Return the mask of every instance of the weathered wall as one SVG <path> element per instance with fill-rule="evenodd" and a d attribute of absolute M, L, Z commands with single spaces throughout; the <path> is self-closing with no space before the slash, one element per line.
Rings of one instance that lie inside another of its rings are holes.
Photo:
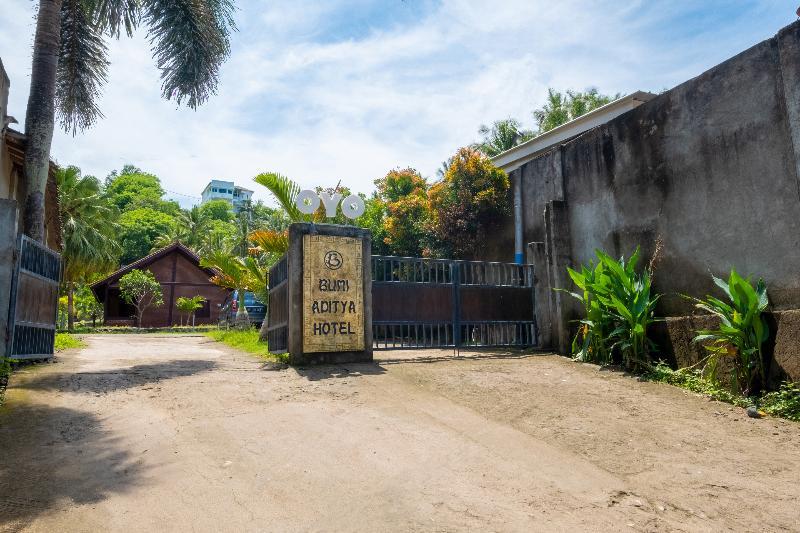
<path fill-rule="evenodd" d="M 648 258 L 661 238 L 664 246 L 655 274 L 656 290 L 665 293 L 658 312 L 668 315 L 686 314 L 692 308 L 679 294 L 702 295 L 714 289 L 709 274 L 723 275 L 733 266 L 741 273 L 764 277 L 768 284 L 771 302 L 776 309 L 800 308 L 800 111 L 800 23 L 785 28 L 775 37 L 756 46 L 627 113 L 560 146 L 514 171 L 522 176 L 525 242 L 547 242 L 543 213 L 548 202 L 565 200 L 567 222 L 553 229 L 556 234 L 567 233 L 570 249 L 568 262 L 574 265 L 589 261 L 598 247 L 614 255 L 629 254 L 639 244 Z"/>

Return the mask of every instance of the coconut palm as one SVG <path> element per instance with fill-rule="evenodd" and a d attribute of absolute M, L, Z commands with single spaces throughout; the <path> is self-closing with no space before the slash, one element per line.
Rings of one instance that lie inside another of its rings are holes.
<path fill-rule="evenodd" d="M 234 6 L 231 0 L 195 0 L 184 2 L 165 0 L 40 0 L 34 41 L 30 89 L 24 130 L 28 140 L 24 164 L 24 171 L 27 194 L 24 216 L 24 232 L 40 242 L 44 242 L 44 197 L 54 125 L 57 114 L 64 129 L 74 134 L 91 126 L 102 114 L 97 101 L 107 78 L 108 64 L 106 39 L 119 37 L 122 31 L 131 37 L 138 26 L 145 25 L 156 65 L 161 71 L 163 97 L 195 108 L 216 91 L 220 66 L 230 53 L 229 37 L 235 26 L 232 17 Z"/>
<path fill-rule="evenodd" d="M 208 222 L 200 210 L 198 206 L 193 206 L 189 211 L 181 210 L 176 220 L 176 224 L 166 232 L 156 238 L 153 243 L 153 250 L 159 249 L 169 245 L 175 242 L 180 242 L 191 249 L 196 251 L 202 248 L 202 245 L 206 237 L 205 230 Z"/>
<path fill-rule="evenodd" d="M 78 167 L 59 168 L 56 174 L 63 245 L 62 256 L 64 264 L 63 279 L 66 286 L 68 301 L 68 329 L 74 329 L 74 297 L 75 283 L 84 280 L 94 271 L 112 268 L 116 265 L 120 248 L 114 237 L 118 227 L 115 221 L 117 214 L 116 209 L 102 196 L 100 183 L 98 179 L 91 176 L 82 176 Z"/>
<path fill-rule="evenodd" d="M 249 326 L 247 311 L 245 305 L 245 291 L 252 290 L 253 278 L 243 260 L 233 255 L 217 251 L 208 254 L 201 259 L 201 266 L 214 269 L 216 273 L 210 280 L 218 286 L 237 291 L 238 304 L 236 318 L 236 322 L 239 327 Z"/>

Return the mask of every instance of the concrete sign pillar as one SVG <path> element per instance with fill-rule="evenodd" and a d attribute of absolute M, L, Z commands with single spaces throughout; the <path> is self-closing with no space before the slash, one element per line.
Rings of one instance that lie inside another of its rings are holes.
<path fill-rule="evenodd" d="M 322 363 L 364 362 L 372 360 L 371 261 L 371 236 L 368 230 L 356 227 L 326 224 L 296 223 L 289 227 L 288 275 L 289 292 L 288 348 L 291 363 L 296 365 Z"/>

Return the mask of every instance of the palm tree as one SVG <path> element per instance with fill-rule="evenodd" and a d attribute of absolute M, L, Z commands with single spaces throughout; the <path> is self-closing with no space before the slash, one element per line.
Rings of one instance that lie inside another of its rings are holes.
<path fill-rule="evenodd" d="M 481 151 L 489 157 L 493 157 L 522 143 L 534 137 L 534 133 L 529 130 L 522 129 L 519 121 L 512 118 L 495 121 L 491 127 L 482 124 L 479 129 L 479 133 L 484 139 L 480 142 L 473 146 Z"/>
<path fill-rule="evenodd" d="M 300 190 L 300 186 L 289 178 L 277 173 L 262 173 L 254 178 L 254 181 L 267 188 L 287 214 L 291 222 L 309 221 L 314 220 L 314 215 L 307 215 L 300 212 L 295 203 L 296 198 Z M 251 232 L 248 238 L 257 245 L 258 252 L 279 255 L 283 255 L 288 249 L 288 232 L 279 232 L 261 229 Z"/>
<path fill-rule="evenodd" d="M 25 122 L 25 133 L 28 141 L 24 164 L 24 171 L 27 194 L 24 215 L 24 232 L 40 242 L 44 242 L 44 196 L 56 113 L 64 130 L 74 134 L 89 127 L 102 116 L 97 100 L 106 81 L 108 65 L 106 39 L 119 37 L 123 30 L 130 37 L 140 24 L 146 25 L 154 58 L 161 73 L 163 97 L 195 108 L 216 91 L 220 66 L 230 53 L 229 35 L 235 28 L 232 17 L 234 6 L 231 0 L 194 0 L 186 3 L 164 0 L 40 0 L 34 41 L 30 89 Z"/>
<path fill-rule="evenodd" d="M 153 243 L 153 250 L 159 249 L 169 245 L 175 242 L 180 242 L 194 251 L 200 250 L 206 236 L 204 232 L 207 225 L 207 221 L 203 216 L 198 206 L 193 206 L 189 211 L 181 210 L 179 214 L 176 218 L 176 223 L 170 230 L 156 238 Z"/>
<path fill-rule="evenodd" d="M 238 304 L 236 318 L 236 322 L 239 327 L 249 326 L 247 311 L 245 305 L 245 291 L 252 290 L 255 284 L 252 275 L 243 260 L 235 256 L 221 252 L 212 252 L 201 259 L 201 266 L 214 269 L 216 273 L 210 280 L 219 286 L 237 291 Z"/>
<path fill-rule="evenodd" d="M 58 169 L 56 174 L 63 245 L 62 256 L 64 264 L 63 279 L 66 285 L 68 301 L 67 305 L 68 327 L 71 331 L 74 326 L 74 299 L 75 283 L 86 279 L 93 271 L 111 268 L 116 265 L 120 248 L 115 239 L 115 234 L 118 227 L 115 221 L 117 213 L 115 208 L 103 197 L 99 180 L 91 176 L 83 176 L 77 167 L 72 166 Z"/>

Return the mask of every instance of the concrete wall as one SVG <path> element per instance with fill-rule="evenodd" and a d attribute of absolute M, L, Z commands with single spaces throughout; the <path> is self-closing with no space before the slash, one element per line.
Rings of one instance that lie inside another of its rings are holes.
<path fill-rule="evenodd" d="M 800 308 L 800 65 L 800 22 L 783 29 L 775 38 L 765 41 L 627 113 L 564 144 L 511 173 L 522 182 L 524 242 L 547 242 L 555 237 L 547 234 L 544 215 L 546 205 L 563 201 L 567 217 L 553 228 L 554 236 L 568 243 L 567 259 L 557 265 L 549 258 L 551 270 L 590 261 L 596 247 L 615 255 L 629 255 L 638 244 L 649 259 L 659 238 L 665 247 L 655 270 L 656 289 L 665 294 L 658 312 L 667 315 L 689 314 L 691 306 L 678 295 L 684 293 L 700 296 L 714 290 L 709 274 L 724 275 L 734 266 L 740 273 L 763 277 L 768 284 L 770 299 L 775 309 Z"/>

